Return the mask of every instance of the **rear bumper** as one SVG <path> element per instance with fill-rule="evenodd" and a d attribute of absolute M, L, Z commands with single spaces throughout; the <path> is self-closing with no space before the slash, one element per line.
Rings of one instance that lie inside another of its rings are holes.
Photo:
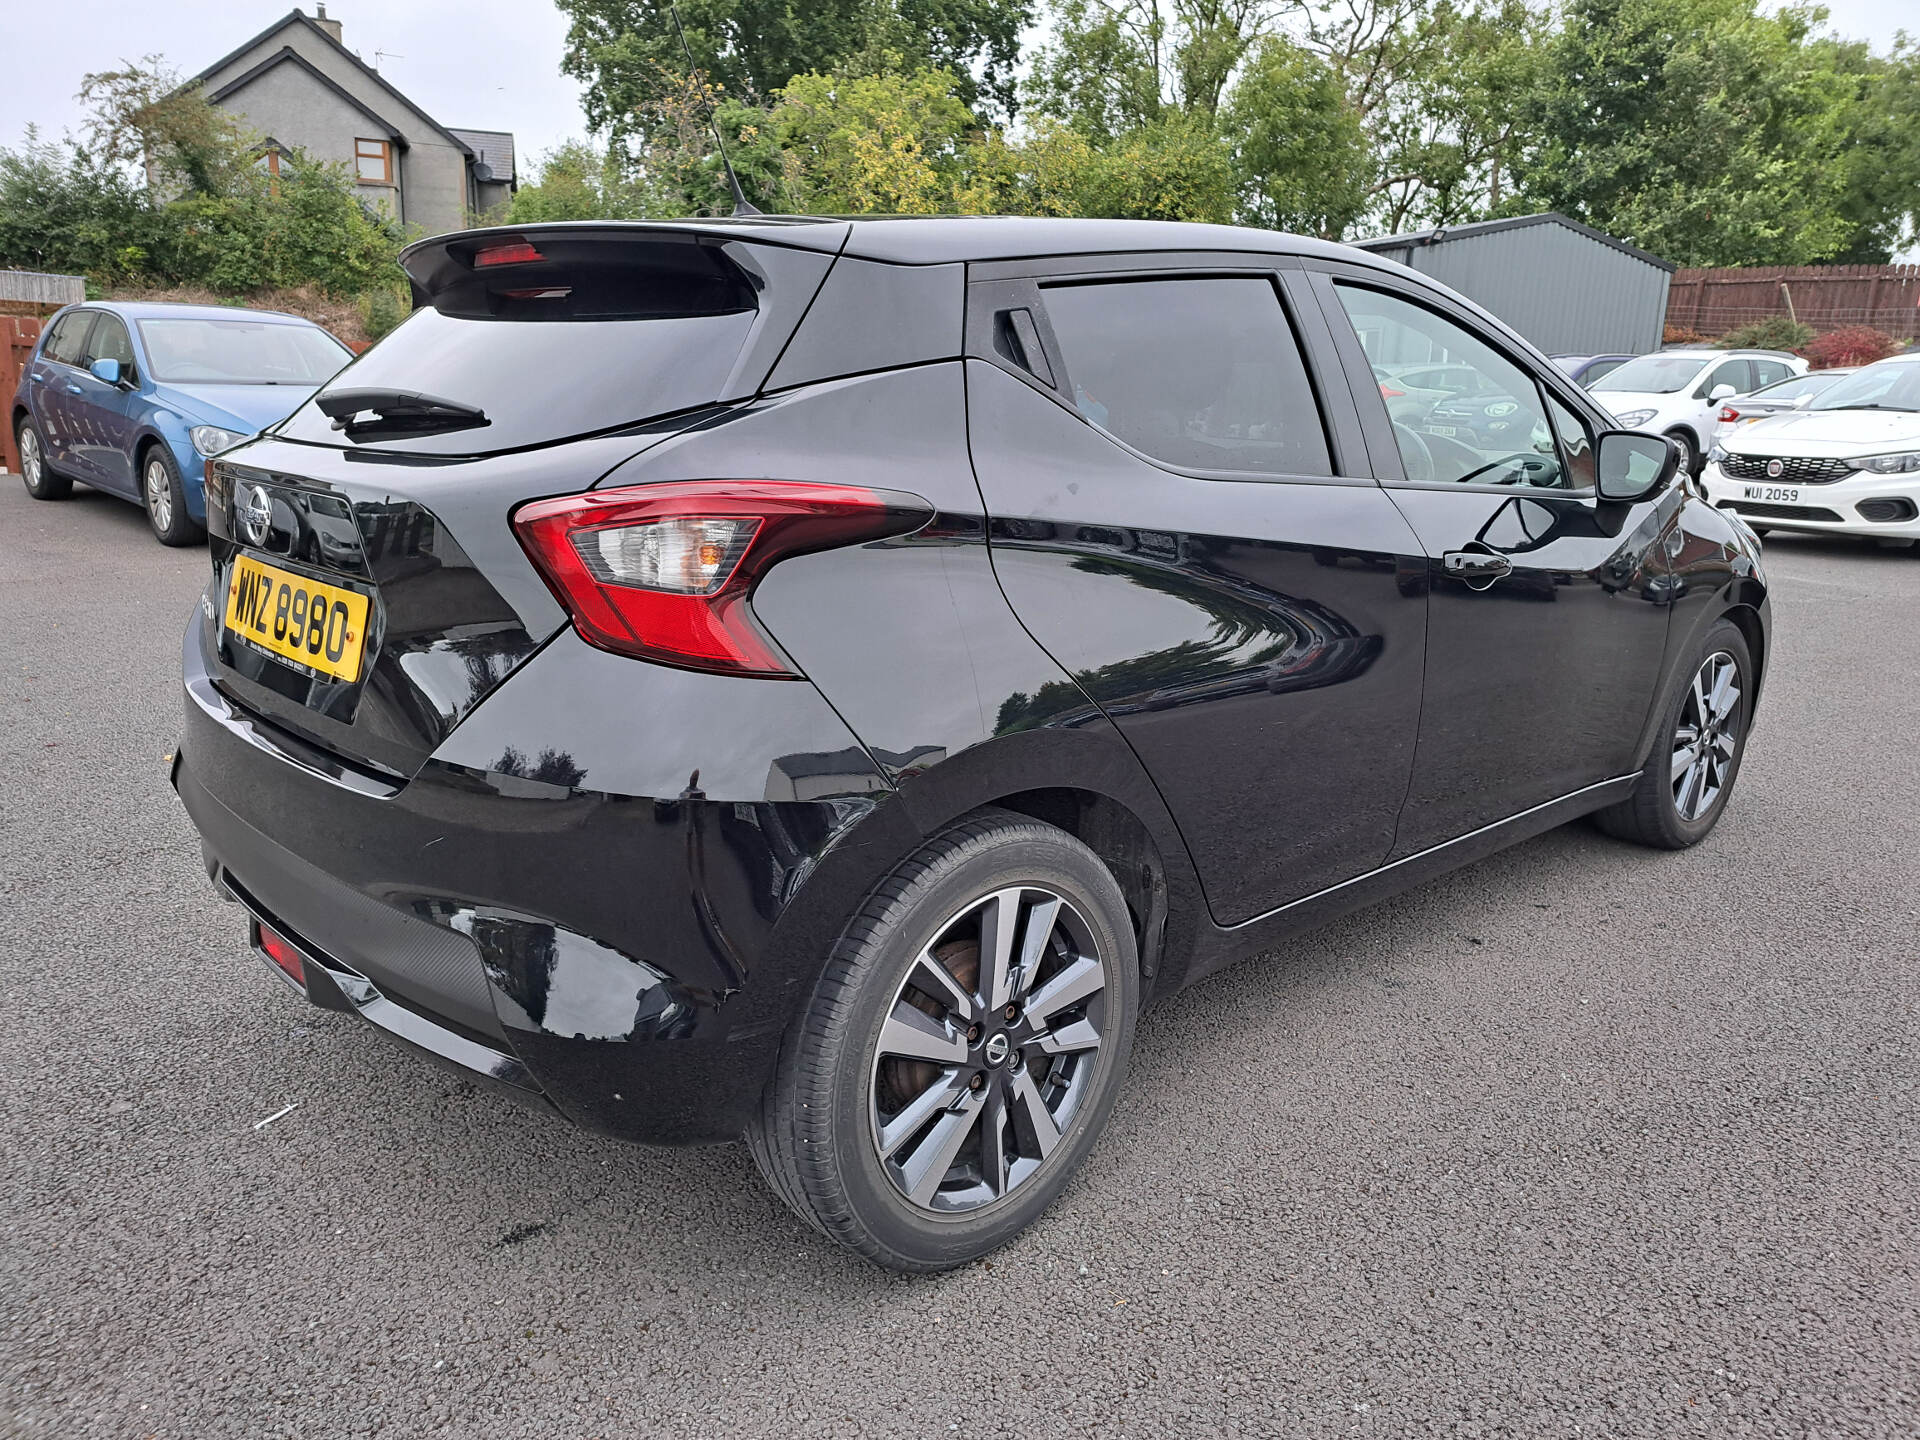
<path fill-rule="evenodd" d="M 653 1143 L 708 1143 L 736 1138 L 754 1111 L 791 1013 L 811 989 L 828 944 L 872 877 L 834 852 L 876 807 L 881 789 L 804 801 L 733 795 L 644 796 L 579 789 L 581 772 L 619 773 L 618 759 L 571 748 L 572 785 L 433 760 L 404 785 L 349 770 L 234 704 L 214 684 L 199 616 L 184 646 L 186 717 L 173 782 L 200 835 L 213 880 L 316 962 L 308 998 L 358 1015 L 435 1060 L 555 1108 L 577 1124 L 622 1138 Z M 805 738 L 851 773 L 862 752 L 809 685 L 716 679 L 721 686 L 775 686 L 773 696 L 717 691 L 736 712 L 744 700 L 788 706 L 786 740 Z M 617 683 L 636 683 L 655 668 L 578 646 L 543 651 L 500 687 L 496 697 L 576 688 L 582 666 L 611 666 Z M 676 716 L 691 744 L 740 747 L 721 716 Z M 521 736 L 521 754 L 541 754 L 539 736 Z"/>

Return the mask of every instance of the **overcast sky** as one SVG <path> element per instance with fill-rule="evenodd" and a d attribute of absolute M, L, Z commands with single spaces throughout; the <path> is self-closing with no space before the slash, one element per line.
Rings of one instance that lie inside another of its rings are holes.
<path fill-rule="evenodd" d="M 329 14 L 344 24 L 344 42 L 443 125 L 514 131 L 520 154 L 530 160 L 585 130 L 576 82 L 559 74 L 565 21 L 548 0 L 329 0 Z M 0 56 L 8 60 L 0 86 L 0 145 L 16 145 L 30 122 L 51 136 L 80 123 L 81 111 L 73 97 L 82 75 L 157 52 L 186 76 L 199 71 L 287 13 L 288 0 L 97 0 L 60 4 L 36 0 L 0 0 Z M 1827 0 L 1838 32 L 1870 41 L 1884 53 L 1900 23 L 1920 32 L 1915 0 Z"/>

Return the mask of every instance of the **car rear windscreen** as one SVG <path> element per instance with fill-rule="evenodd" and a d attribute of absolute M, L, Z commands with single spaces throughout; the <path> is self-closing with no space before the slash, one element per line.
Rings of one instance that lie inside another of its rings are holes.
<path fill-rule="evenodd" d="M 718 401 L 757 317 L 758 293 L 752 279 L 719 247 L 678 243 L 536 237 L 531 241 L 454 241 L 409 261 L 409 270 L 429 301 L 294 414 L 277 432 L 290 439 L 346 447 L 448 455 L 492 454 L 600 432 Z M 397 436 L 376 426 L 348 426 L 322 410 L 329 394 L 421 396 L 484 415 L 484 421 Z"/>

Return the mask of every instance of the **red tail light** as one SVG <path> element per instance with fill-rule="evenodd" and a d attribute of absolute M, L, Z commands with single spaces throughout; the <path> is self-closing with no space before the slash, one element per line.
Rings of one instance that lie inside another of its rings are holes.
<path fill-rule="evenodd" d="M 1718 413 L 1718 421 L 1722 423 L 1733 423 L 1739 419 L 1739 412 L 1730 406 L 1723 406 Z"/>
<path fill-rule="evenodd" d="M 533 262 L 543 259 L 542 253 L 532 244 L 522 241 L 496 244 L 481 247 L 474 254 L 473 264 L 477 267 L 486 267 Z"/>
<path fill-rule="evenodd" d="M 617 653 L 693 668 L 745 675 L 795 677 L 799 672 L 755 620 L 749 602 L 755 584 L 775 563 L 792 556 L 909 533 L 932 517 L 931 507 L 912 495 L 837 485 L 761 480 L 713 480 L 648 484 L 529 502 L 512 516 L 517 537 L 588 642 Z"/>
<path fill-rule="evenodd" d="M 1385 398 L 1400 398 L 1404 396 L 1405 392 L 1382 383 L 1380 386 L 1381 395 Z"/>

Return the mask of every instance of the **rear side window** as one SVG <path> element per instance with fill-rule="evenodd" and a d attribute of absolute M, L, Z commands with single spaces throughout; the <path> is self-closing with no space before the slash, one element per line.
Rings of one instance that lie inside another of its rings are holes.
<path fill-rule="evenodd" d="M 1733 359 L 1716 366 L 1696 390 L 1696 398 L 1710 397 L 1713 390 L 1723 385 L 1732 385 L 1735 394 L 1746 394 L 1754 387 L 1751 362 L 1745 359 Z"/>
<path fill-rule="evenodd" d="M 79 365 L 93 317 L 93 312 L 79 311 L 61 317 L 57 322 L 43 352 L 47 359 L 69 365 Z"/>
<path fill-rule="evenodd" d="M 1174 467 L 1207 472 L 1324 476 L 1332 474 L 1327 437 L 1300 349 L 1272 282 L 1258 278 L 1220 277 L 1068 284 L 1045 287 L 1043 297 L 1071 384 L 1073 403 L 1088 421 L 1136 450 Z"/>
<path fill-rule="evenodd" d="M 1791 373 L 1790 368 L 1783 362 L 1767 360 L 1754 360 L 1753 365 L 1756 385 L 1764 387 L 1778 383 L 1787 378 Z"/>

